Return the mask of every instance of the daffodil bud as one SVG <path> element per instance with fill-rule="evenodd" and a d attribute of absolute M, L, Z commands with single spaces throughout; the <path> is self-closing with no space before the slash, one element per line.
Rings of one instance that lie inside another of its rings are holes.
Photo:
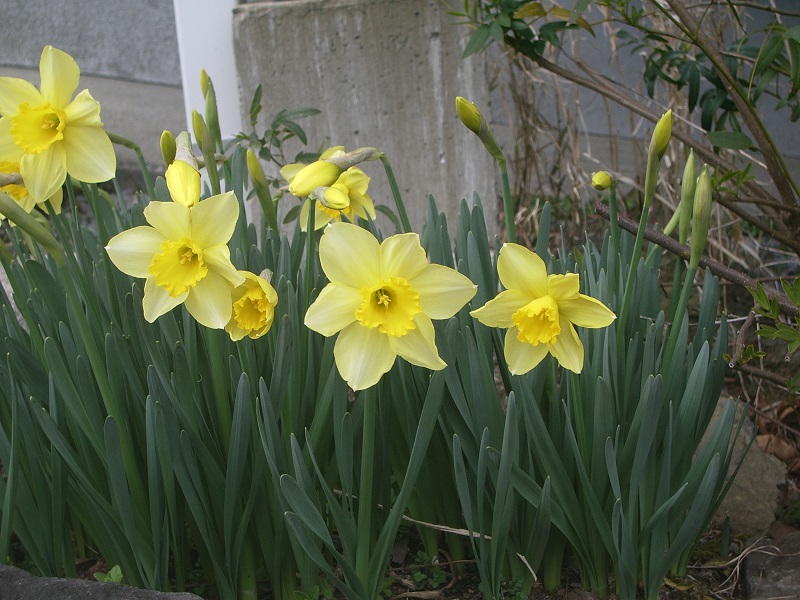
<path fill-rule="evenodd" d="M 603 191 L 607 189 L 613 185 L 613 180 L 609 173 L 605 171 L 601 171 L 593 173 L 592 178 L 592 185 L 596 190 Z"/>
<path fill-rule="evenodd" d="M 201 69 L 200 76 L 200 87 L 204 98 L 206 97 L 208 90 L 210 79 L 205 69 Z"/>
<path fill-rule="evenodd" d="M 289 185 L 289 189 L 290 193 L 298 197 L 305 197 L 312 193 L 317 187 L 327 187 L 335 183 L 339 176 L 345 169 L 335 164 L 329 160 L 319 160 L 306 166 L 297 173 Z"/>
<path fill-rule="evenodd" d="M 11 185 L 22 185 L 23 181 L 21 175 L 18 173 L 6 173 L 0 172 L 0 188 L 4 186 Z"/>
<path fill-rule="evenodd" d="M 176 153 L 176 140 L 173 134 L 168 130 L 164 130 L 161 135 L 160 142 L 160 149 L 165 165 L 169 166 L 175 159 Z"/>
<path fill-rule="evenodd" d="M 463 124 L 471 131 L 477 135 L 490 155 L 496 160 L 502 162 L 506 161 L 503 154 L 492 134 L 487 121 L 475 104 L 460 96 L 456 98 L 456 110 L 459 117 Z"/>
<path fill-rule="evenodd" d="M 651 140 L 649 149 L 650 153 L 655 154 L 660 161 L 665 153 L 671 137 L 672 127 L 672 110 L 670 109 L 660 118 L 655 127 Z"/>
<path fill-rule="evenodd" d="M 264 172 L 258 157 L 252 149 L 248 149 L 246 153 L 246 161 L 250 177 L 255 186 L 269 186 Z"/>
<path fill-rule="evenodd" d="M 692 150 L 689 155 L 684 171 L 681 188 L 681 198 L 678 210 L 679 212 L 679 241 L 683 244 L 687 242 L 692 216 L 694 199 L 697 181 L 696 168 L 696 161 Z"/>
<path fill-rule="evenodd" d="M 480 111 L 476 105 L 468 100 L 460 96 L 456 98 L 456 107 L 457 113 L 462 123 L 471 131 L 476 134 L 480 134 L 481 124 L 483 117 Z"/>
<path fill-rule="evenodd" d="M 697 181 L 694 199 L 692 222 L 690 253 L 690 267 L 697 267 L 706 245 L 710 223 L 710 219 L 712 204 L 712 189 L 711 180 L 707 166 L 704 166 L 702 171 Z"/>
<path fill-rule="evenodd" d="M 201 114 L 196 110 L 192 110 L 192 126 L 195 139 L 199 147 L 203 149 L 204 137 L 204 133 L 207 132 L 207 127 Z"/>
<path fill-rule="evenodd" d="M 322 204 L 328 208 L 336 210 L 344 210 L 350 206 L 350 197 L 346 192 L 335 186 L 324 188 L 318 188 L 315 193 Z"/>

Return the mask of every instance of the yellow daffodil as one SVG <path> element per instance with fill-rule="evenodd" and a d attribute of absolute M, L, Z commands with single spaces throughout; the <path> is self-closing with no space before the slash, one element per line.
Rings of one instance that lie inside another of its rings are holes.
<path fill-rule="evenodd" d="M 593 173 L 591 181 L 593 188 L 599 191 L 603 191 L 609 188 L 613 184 L 613 180 L 609 173 L 605 171 L 601 171 Z"/>
<path fill-rule="evenodd" d="M 106 248 L 111 259 L 120 270 L 129 275 L 146 279 L 143 305 L 145 318 L 150 322 L 182 303 L 198 322 L 210 328 L 223 328 L 229 323 L 232 314 L 231 289 L 245 283 L 245 277 L 239 274 L 231 262 L 227 244 L 233 233 L 239 215 L 239 205 L 232 191 L 203 200 L 189 207 L 179 202 L 152 202 L 144 209 L 144 217 L 151 226 L 141 226 L 122 232 L 111 239 Z M 186 197 L 185 190 L 176 189 L 174 179 L 170 191 L 173 197 Z"/>
<path fill-rule="evenodd" d="M 300 225 L 302 231 L 306 231 L 308 222 L 308 212 L 312 202 L 315 208 L 315 229 L 321 229 L 330 222 L 341 221 L 343 215 L 351 222 L 355 222 L 356 218 L 369 219 L 376 219 L 376 214 L 374 204 L 371 198 L 366 194 L 370 178 L 357 167 L 351 167 L 341 174 L 334 184 L 326 189 L 326 193 L 333 189 L 347 198 L 347 206 L 340 210 L 325 205 L 321 202 L 310 199 L 303 204 L 300 214 Z"/>
<path fill-rule="evenodd" d="M 85 89 L 72 98 L 79 84 L 80 70 L 73 57 L 48 45 L 43 51 L 40 62 L 40 91 L 23 79 L 0 76 L 0 161 L 20 163 L 20 171 L 28 192 L 34 202 L 39 203 L 53 196 L 65 181 L 67 174 L 81 181 L 92 183 L 107 181 L 113 177 L 116 169 L 116 159 L 111 141 L 102 128 L 99 103 Z"/>
<path fill-rule="evenodd" d="M 0 190 L 6 193 L 18 203 L 26 212 L 30 213 L 37 204 L 26 188 L 21 176 L 19 173 L 20 165 L 15 163 L 4 161 L 0 161 Z M 63 190 L 59 187 L 56 191 L 49 199 L 50 203 L 57 214 L 60 213 L 63 199 Z M 48 209 L 45 202 L 40 202 L 37 206 L 46 213 Z M 0 214 L 0 221 L 6 217 L 2 214 Z"/>
<path fill-rule="evenodd" d="M 320 240 L 319 255 L 322 267 L 330 281 L 307 311 L 304 321 L 307 327 L 327 337 L 339 332 L 334 348 L 335 363 L 342 376 L 354 390 L 365 389 L 377 383 L 382 375 L 390 370 L 398 356 L 415 365 L 437 370 L 446 366 L 440 357 L 435 343 L 432 319 L 449 319 L 475 295 L 476 287 L 467 277 L 445 266 L 429 263 L 417 237 L 414 233 L 394 235 L 379 243 L 373 235 L 358 226 L 342 222 L 329 224 Z"/>
<path fill-rule="evenodd" d="M 265 277 L 245 271 L 238 271 L 245 278 L 245 282 L 232 291 L 232 313 L 231 318 L 225 328 L 233 341 L 237 341 L 247 336 L 253 339 L 257 339 L 269 331 L 273 322 L 275 307 L 279 299 L 275 290 Z"/>
<path fill-rule="evenodd" d="M 579 293 L 579 274 L 548 275 L 544 261 L 535 253 L 519 245 L 507 243 L 501 249 L 497 267 L 500 280 L 506 290 L 470 314 L 484 325 L 508 329 L 505 338 L 505 357 L 512 374 L 525 374 L 539 364 L 548 353 L 552 354 L 564 368 L 579 373 L 583 368 L 584 350 L 574 326 L 597 328 L 608 326 L 616 317 L 606 306 L 597 300 Z"/>
<path fill-rule="evenodd" d="M 317 187 L 328 186 L 335 182 L 344 169 L 337 165 L 327 160 L 331 158 L 345 156 L 344 146 L 335 146 L 328 149 L 321 154 L 320 159 L 308 165 L 297 163 L 286 165 L 281 169 L 281 175 L 288 181 L 290 193 L 298 197 L 305 197 L 312 193 Z"/>

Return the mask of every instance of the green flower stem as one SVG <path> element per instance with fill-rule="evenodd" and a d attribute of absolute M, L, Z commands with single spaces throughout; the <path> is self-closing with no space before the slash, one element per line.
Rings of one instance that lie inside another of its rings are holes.
<path fill-rule="evenodd" d="M 391 166 L 385 154 L 381 154 L 380 159 L 384 167 L 389 184 L 393 195 L 400 220 L 403 227 L 404 233 L 410 233 L 412 230 L 405 206 Z"/>
<path fill-rule="evenodd" d="M 148 196 L 151 199 L 155 198 L 155 192 L 153 182 L 148 168 L 140 147 L 132 141 L 124 137 L 110 132 L 106 132 L 112 143 L 125 147 L 134 151 L 137 156 Z"/>
<path fill-rule="evenodd" d="M 672 324 L 669 331 L 669 335 L 665 352 L 662 372 L 665 372 L 669 366 L 676 349 L 677 339 L 687 307 L 694 279 L 699 266 L 690 263 L 686 272 L 680 297 L 676 306 Z"/>
<path fill-rule="evenodd" d="M 501 156 L 497 160 L 501 175 L 504 212 L 507 241 L 510 243 L 516 243 L 517 239 L 516 232 L 515 217 L 515 210 L 512 201 L 506 160 Z"/>
<path fill-rule="evenodd" d="M 64 265 L 64 256 L 63 251 L 55 237 L 32 216 L 22 209 L 16 201 L 4 192 L 0 191 L 0 212 L 27 234 L 51 255 L 54 260 L 60 265 Z"/>
<path fill-rule="evenodd" d="M 226 384 L 227 376 L 225 370 L 227 366 L 227 362 L 219 359 L 219 357 L 228 356 L 228 352 L 223 352 L 221 341 L 221 332 L 216 330 L 208 330 L 205 338 L 207 342 L 208 362 L 211 369 L 211 378 L 214 401 L 214 407 L 222 439 L 221 446 L 227 450 L 230 445 L 230 437 L 232 424 L 231 409 L 229 394 Z"/>
<path fill-rule="evenodd" d="M 306 248 L 306 262 L 304 274 L 304 288 L 305 305 L 306 309 L 310 305 L 313 282 L 313 270 L 315 247 L 315 218 L 316 200 L 308 200 L 310 203 L 308 214 Z"/>
<path fill-rule="evenodd" d="M 239 600 L 258 600 L 257 580 L 250 539 L 246 540 L 243 546 L 239 561 L 238 584 L 238 596 Z"/>
<path fill-rule="evenodd" d="M 375 431 L 378 398 L 374 387 L 362 393 L 363 409 L 363 423 L 360 478 L 358 494 L 358 514 L 357 518 L 358 530 L 358 536 L 356 552 L 356 572 L 361 580 L 365 585 L 370 579 L 370 567 L 372 527 L 371 518 L 373 508 L 372 504 L 374 471 L 372 459 L 374 455 Z"/>

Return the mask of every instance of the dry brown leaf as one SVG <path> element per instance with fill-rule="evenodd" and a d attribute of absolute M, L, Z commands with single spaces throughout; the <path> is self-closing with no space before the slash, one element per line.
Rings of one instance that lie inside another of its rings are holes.
<path fill-rule="evenodd" d="M 761 449 L 765 452 L 773 455 L 785 462 L 798 458 L 800 454 L 794 445 L 781 436 L 772 434 L 761 434 L 756 437 L 756 442 Z"/>

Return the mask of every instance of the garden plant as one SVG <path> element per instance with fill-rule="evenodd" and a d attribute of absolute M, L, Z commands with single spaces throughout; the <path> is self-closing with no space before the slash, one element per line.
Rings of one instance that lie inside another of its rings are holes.
<path fill-rule="evenodd" d="M 606 172 L 594 176 L 612 217 L 601 242 L 550 249 L 551 210 L 542 209 L 534 248 L 517 244 L 513 218 L 506 221 L 505 238 L 489 239 L 480 199 L 462 202 L 453 239 L 432 198 L 423 230 L 413 233 L 389 160 L 378 146 L 348 151 L 340 147 L 282 162 L 281 141 L 304 133 L 296 122 L 314 111 L 280 112 L 265 135 L 252 132 L 226 143 L 220 135 L 213 83 L 202 76 L 206 106 L 194 114 L 193 133 L 163 134 L 164 177 L 142 173 L 144 190 L 131 205 L 113 179 L 115 143 L 136 145 L 102 130 L 99 104 L 79 85 L 79 68 L 68 54 L 48 46 L 42 53 L 40 90 L 22 80 L 0 77 L 0 212 L 6 217 L 1 258 L 10 288 L 2 293 L 0 388 L 0 554 L 47 576 L 76 576 L 75 558 L 100 554 L 130 585 L 229 599 L 334 597 L 370 600 L 392 593 L 387 568 L 398 536 L 411 537 L 433 564 L 453 563 L 454 578 L 474 564 L 485 598 L 526 597 L 536 577 L 555 590 L 567 563 L 578 570 L 583 587 L 603 596 L 656 599 L 666 577 L 685 575 L 693 547 L 713 517 L 730 483 L 731 443 L 742 424 L 729 401 L 702 442 L 721 395 L 727 342 L 716 276 L 699 267 L 707 239 L 712 199 L 711 172 L 687 161 L 678 221 L 691 249 L 671 303 L 662 296 L 659 280 L 660 247 L 643 241 L 662 159 L 671 140 L 672 111 L 659 117 L 648 149 L 642 215 L 636 236 L 618 227 L 616 184 Z M 463 123 L 481 139 L 502 174 L 505 215 L 513 214 L 504 156 L 478 107 L 459 97 L 455 107 Z M 380 164 L 391 186 L 393 205 L 369 196 L 367 168 Z M 250 223 L 244 217 L 246 202 L 259 202 L 262 215 Z M 278 203 L 293 203 L 288 222 L 278 223 Z"/>

